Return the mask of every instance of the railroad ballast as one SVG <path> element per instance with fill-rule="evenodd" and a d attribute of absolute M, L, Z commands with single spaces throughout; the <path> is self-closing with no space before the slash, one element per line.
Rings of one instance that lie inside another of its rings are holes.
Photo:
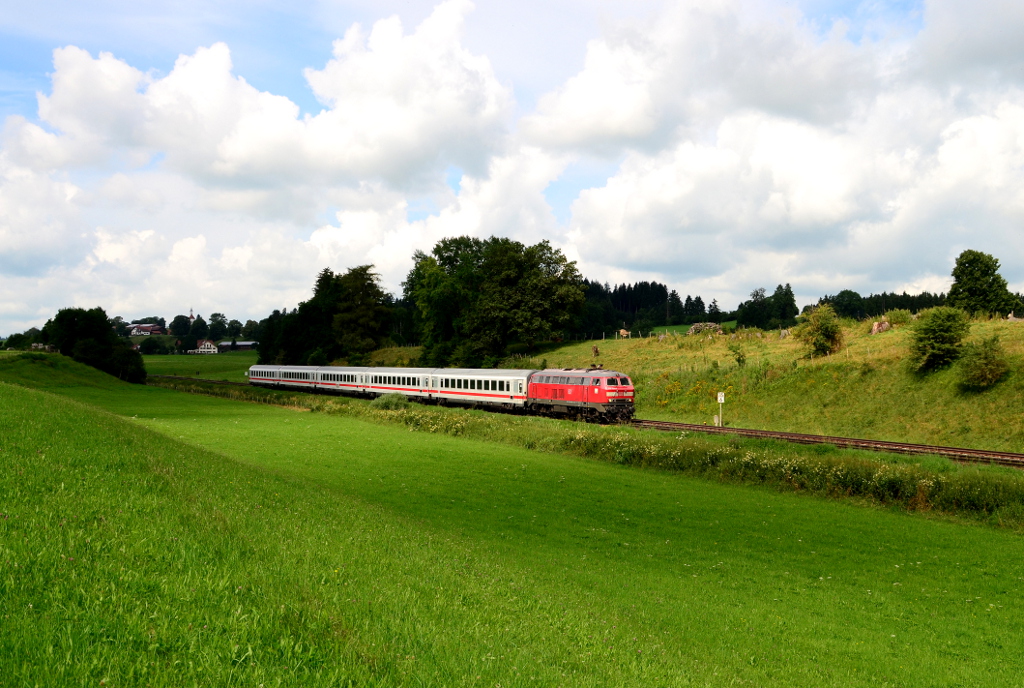
<path fill-rule="evenodd" d="M 301 389 L 317 393 L 343 394 L 373 398 L 386 394 L 400 394 L 413 400 L 442 405 L 453 405 L 566 417 L 577 417 L 603 422 L 630 421 L 634 412 L 634 388 L 628 375 L 599 368 L 530 370 L 336 367 L 254 365 L 248 370 L 249 384 L 267 387 Z"/>

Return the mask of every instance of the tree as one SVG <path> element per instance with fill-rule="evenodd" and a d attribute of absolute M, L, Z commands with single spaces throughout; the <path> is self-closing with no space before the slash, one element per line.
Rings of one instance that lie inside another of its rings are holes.
<path fill-rule="evenodd" d="M 352 268 L 344 274 L 336 274 L 327 267 L 318 274 L 311 298 L 292 311 L 277 311 L 259 324 L 259 359 L 260 363 L 307 364 L 313 354 L 318 352 L 315 361 L 329 361 L 346 357 L 354 365 L 367 353 L 381 345 L 388 333 L 392 298 L 384 292 L 372 267 L 368 265 Z"/>
<path fill-rule="evenodd" d="M 198 339 L 202 339 L 206 338 L 209 332 L 209 327 L 206 321 L 199 314 L 192 323 L 189 332 L 190 335 Z"/>
<path fill-rule="evenodd" d="M 771 316 L 768 323 L 770 328 L 783 327 L 788 326 L 795 323 L 795 318 L 799 311 L 795 300 L 795 296 L 789 283 L 783 285 L 778 285 L 770 300 L 771 300 Z"/>
<path fill-rule="evenodd" d="M 43 334 L 47 342 L 55 347 L 64 355 L 130 382 L 140 383 L 145 381 L 146 374 L 141 355 L 126 341 L 117 337 L 103 309 L 98 307 L 93 309 L 69 308 L 60 310 L 43 328 Z"/>
<path fill-rule="evenodd" d="M 251 341 L 260 339 L 260 325 L 256 320 L 248 319 L 242 328 L 241 332 L 241 336 L 246 339 Z"/>
<path fill-rule="evenodd" d="M 166 327 L 165 320 L 163 317 L 155 316 L 148 316 L 143 318 L 132 320 L 130 324 L 151 324 L 158 325 L 163 328 Z"/>
<path fill-rule="evenodd" d="M 751 292 L 749 301 L 743 302 L 737 307 L 737 323 L 741 325 L 755 327 L 763 329 L 767 328 L 772 315 L 772 303 L 764 288 L 758 288 Z"/>
<path fill-rule="evenodd" d="M 219 341 L 227 334 L 228 328 L 228 324 L 226 316 L 222 313 L 212 313 L 209 321 L 208 338 L 216 342 Z"/>
<path fill-rule="evenodd" d="M 795 333 L 809 345 L 812 354 L 825 355 L 838 351 L 843 343 L 843 335 L 839 319 L 832 306 L 826 303 L 818 306 L 808 314 L 806 319 L 802 326 Z"/>
<path fill-rule="evenodd" d="M 169 330 L 171 334 L 177 337 L 183 337 L 189 334 L 191 323 L 189 316 L 181 315 L 177 315 L 172 320 Z"/>
<path fill-rule="evenodd" d="M 911 346 L 912 360 L 917 370 L 926 371 L 949 365 L 959 357 L 962 339 L 968 334 L 970 327 L 967 315 L 963 310 L 946 306 L 930 309 L 921 315 L 913 329 Z"/>
<path fill-rule="evenodd" d="M 9 336 L 5 342 L 5 348 L 20 349 L 28 349 L 33 342 L 33 337 L 27 333 L 16 333 Z"/>
<path fill-rule="evenodd" d="M 233 339 L 235 339 L 241 335 L 242 335 L 243 325 L 238 319 L 232 319 L 227 324 L 227 335 Z"/>
<path fill-rule="evenodd" d="M 163 344 L 156 338 L 151 336 L 149 337 L 145 337 L 139 346 L 139 352 L 144 355 L 166 354 L 167 351 Z"/>
<path fill-rule="evenodd" d="M 365 265 L 350 269 L 343 275 L 338 276 L 336 280 L 340 292 L 332 319 L 332 329 L 341 356 L 352 360 L 360 360 L 366 354 L 379 347 L 388 332 L 392 298 L 381 288 L 379 275 L 373 272 L 373 265 Z"/>
<path fill-rule="evenodd" d="M 110 320 L 109 323 L 114 330 L 116 335 L 120 337 L 128 337 L 131 329 L 121 316 L 116 316 Z"/>
<path fill-rule="evenodd" d="M 823 301 L 831 304 L 838 316 L 842 317 L 859 319 L 865 317 L 865 313 L 863 299 L 860 294 L 852 290 L 847 289 L 841 291 L 833 297 L 826 296 Z"/>
<path fill-rule="evenodd" d="M 667 325 L 676 325 L 684 322 L 686 315 L 685 306 L 676 290 L 672 290 L 669 294 L 667 305 Z M 691 302 L 690 296 L 686 296 L 686 301 Z"/>
<path fill-rule="evenodd" d="M 515 342 L 531 347 L 537 343 L 565 333 L 583 312 L 585 287 L 575 265 L 546 241 L 530 246 L 505 238 L 490 237 L 487 241 L 466 236 L 439 240 L 429 256 L 418 252 L 414 257 L 415 263 L 404 284 L 406 298 L 416 303 L 421 313 L 425 362 L 436 365 L 453 364 L 471 366 L 494 362 Z M 668 296 L 667 288 L 652 305 L 663 319 L 665 302 Z"/>
<path fill-rule="evenodd" d="M 1009 364 L 1004 350 L 999 342 L 998 336 L 993 336 L 978 343 L 968 343 L 962 347 L 959 365 L 959 382 L 962 387 L 973 390 L 981 390 L 989 388 L 1005 378 L 1009 371 Z"/>
<path fill-rule="evenodd" d="M 1006 314 L 1022 307 L 1020 300 L 1008 290 L 1007 282 L 998 272 L 1000 265 L 998 259 L 989 254 L 972 250 L 964 250 L 957 259 L 952 274 L 954 281 L 947 298 L 947 305 L 973 313 L 982 312 Z"/>
<path fill-rule="evenodd" d="M 707 315 L 710 322 L 720 323 L 722 319 L 722 313 L 716 299 L 713 299 L 708 309 Z"/>

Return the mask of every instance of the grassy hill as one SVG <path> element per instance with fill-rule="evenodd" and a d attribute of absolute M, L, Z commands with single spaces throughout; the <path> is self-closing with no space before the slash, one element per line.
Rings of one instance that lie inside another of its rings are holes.
<path fill-rule="evenodd" d="M 569 685 L 1015 685 L 1019 680 L 1024 622 L 1015 605 L 1024 579 L 1024 543 L 1019 534 L 764 489 L 735 486 L 329 415 L 130 386 L 61 358 L 19 359 L 0 366 L 0 378 L 53 392 L 0 383 L 0 541 L 0 594 L 5 619 L 0 639 L 0 685 L 435 685 L 468 686 Z"/>
<path fill-rule="evenodd" d="M 1024 368 L 1024 324 L 1001 321 L 974 322 L 969 341 L 998 334 L 1009 356 L 1011 371 L 1009 377 L 988 391 L 978 393 L 959 390 L 954 367 L 922 376 L 908 370 L 909 330 L 904 328 L 870 336 L 870 323 L 849 324 L 845 330 L 847 346 L 836 355 L 810 360 L 803 345 L 793 338 L 779 339 L 778 333 L 751 334 L 740 330 L 735 339 L 729 336 L 701 337 L 681 336 L 598 342 L 604 367 L 629 372 L 638 386 L 637 411 L 638 417 L 710 424 L 719 407 L 714 400 L 718 391 L 726 392 L 725 420 L 729 426 L 1019 451 L 1024 451 Z M 559 367 L 578 367 L 592 363 L 591 343 L 573 343 L 516 364 L 535 368 L 543 364 Z M 728 346 L 737 344 L 747 358 L 744 368 L 738 365 Z"/>

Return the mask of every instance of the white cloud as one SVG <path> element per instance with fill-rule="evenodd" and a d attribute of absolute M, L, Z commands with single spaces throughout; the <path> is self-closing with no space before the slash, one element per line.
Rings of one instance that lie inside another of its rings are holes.
<path fill-rule="evenodd" d="M 397 16 L 377 22 L 368 35 L 356 24 L 334 45 L 334 56 L 322 70 L 306 70 L 309 85 L 327 108 L 316 115 L 299 119 L 299 107 L 285 97 L 259 91 L 234 73 L 229 48 L 221 42 L 179 58 L 167 77 L 148 76 L 106 52 L 95 58 L 75 46 L 55 50 L 52 95 L 40 95 L 39 117 L 51 130 L 19 118 L 8 121 L 5 134 L 6 146 L 25 165 L 43 169 L 67 165 L 113 164 L 119 155 L 141 165 L 155 155 L 165 156 L 164 167 L 187 175 L 207 185 L 261 190 L 286 188 L 292 185 L 354 184 L 366 179 L 381 179 L 399 188 L 436 183 L 433 177 L 451 164 L 475 171 L 485 170 L 488 157 L 502 145 L 511 105 L 510 90 L 498 82 L 486 57 L 471 54 L 458 43 L 464 15 L 473 6 L 465 0 L 448 0 L 407 36 Z"/>
<path fill-rule="evenodd" d="M 840 24 L 824 41 L 792 11 L 761 7 L 741 0 L 721 0 L 707 3 L 675 3 L 645 23 L 621 27 L 588 44 L 585 67 L 560 88 L 541 98 L 537 113 L 523 118 L 522 129 L 528 138 L 544 145 L 613 155 L 624 147 L 656 151 L 680 137 L 700 137 L 724 116 L 749 109 L 827 123 L 844 116 L 855 99 L 872 90 L 873 65 L 883 54 L 872 46 L 856 47 L 845 38 Z"/>
<path fill-rule="evenodd" d="M 88 246 L 83 236 L 86 229 L 81 218 L 79 202 L 83 194 L 79 187 L 66 181 L 61 181 L 12 163 L 7 154 L 0 150 L 0 274 L 37 275 L 56 265 L 73 263 L 83 258 Z M 13 294 L 5 294 L 3 299 L 16 298 Z"/>

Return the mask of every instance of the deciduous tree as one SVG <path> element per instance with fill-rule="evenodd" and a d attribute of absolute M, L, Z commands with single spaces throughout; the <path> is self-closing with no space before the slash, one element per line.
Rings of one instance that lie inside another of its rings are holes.
<path fill-rule="evenodd" d="M 1006 280 L 999 274 L 1000 261 L 991 255 L 979 251 L 965 250 L 957 258 L 952 274 L 954 281 L 946 301 L 949 306 L 962 309 L 970 313 L 983 312 L 1005 314 L 1021 308 L 1020 300 L 1009 291 Z"/>
<path fill-rule="evenodd" d="M 61 310 L 44 326 L 43 333 L 46 340 L 64 355 L 130 382 L 140 383 L 145 380 L 146 374 L 141 356 L 127 341 L 117 337 L 103 309 L 98 307 L 92 309 L 70 308 Z"/>
<path fill-rule="evenodd" d="M 177 315 L 172 320 L 169 329 L 171 334 L 177 337 L 183 337 L 189 334 L 191 323 L 189 316 L 183 315 Z"/>

